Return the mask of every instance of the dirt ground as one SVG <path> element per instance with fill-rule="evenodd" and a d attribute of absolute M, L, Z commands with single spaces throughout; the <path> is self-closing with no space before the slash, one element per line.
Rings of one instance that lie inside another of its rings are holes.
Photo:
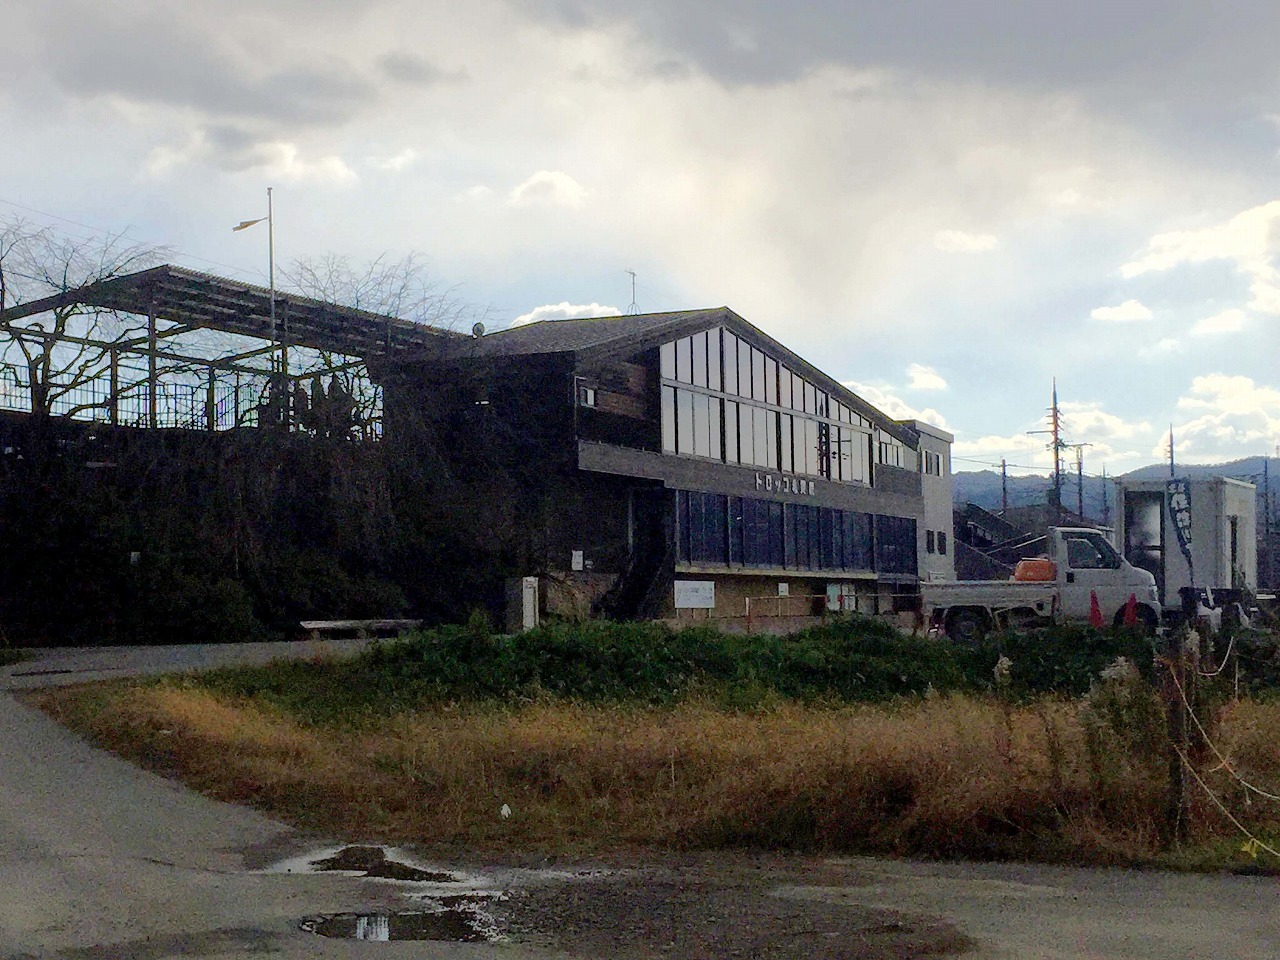
<path fill-rule="evenodd" d="M 849 870 L 808 859 L 718 853 L 668 858 L 662 864 L 558 884 L 540 884 L 513 888 L 496 910 L 512 941 L 561 950 L 577 956 L 620 958 L 624 960 L 730 958 L 838 960 L 899 960 L 955 954 L 967 950 L 972 942 L 949 923 L 897 911 L 844 904 L 805 902 L 773 895 L 786 885 L 849 884 Z"/>

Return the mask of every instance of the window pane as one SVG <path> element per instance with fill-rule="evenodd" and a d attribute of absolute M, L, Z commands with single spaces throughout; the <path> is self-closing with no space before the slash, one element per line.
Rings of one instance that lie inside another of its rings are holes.
<path fill-rule="evenodd" d="M 833 510 L 819 507 L 816 511 L 818 528 L 818 539 L 820 551 L 818 565 L 819 569 L 833 569 L 839 566 L 834 557 L 835 541 L 833 537 Z"/>
<path fill-rule="evenodd" d="M 677 390 L 677 436 L 678 442 L 677 449 L 680 454 L 693 454 L 694 419 L 693 410 L 693 394 L 684 390 Z"/>
<path fill-rule="evenodd" d="M 810 555 L 810 542 L 809 519 L 807 506 L 802 504 L 795 504 L 796 518 L 795 522 L 796 530 L 795 534 L 796 544 L 796 566 L 800 569 L 807 569 L 811 568 Z"/>
<path fill-rule="evenodd" d="M 765 357 L 760 351 L 752 349 L 752 397 L 758 400 L 765 400 Z"/>
<path fill-rule="evenodd" d="M 824 417 L 828 417 L 829 402 L 829 398 L 828 394 L 822 391 L 817 391 L 816 396 L 816 400 L 817 404 L 816 411 L 819 416 Z"/>
<path fill-rule="evenodd" d="M 758 408 L 753 408 L 754 434 L 754 457 L 757 465 L 766 467 L 770 466 L 768 459 L 769 447 L 768 449 L 766 410 Z"/>
<path fill-rule="evenodd" d="M 677 559 L 682 562 L 690 562 L 690 544 L 689 494 L 685 491 L 676 491 L 676 529 Z"/>
<path fill-rule="evenodd" d="M 738 443 L 738 403 L 731 401 L 724 401 L 724 421 L 725 431 L 724 435 L 725 457 L 726 461 L 730 463 L 738 462 L 739 458 Z"/>
<path fill-rule="evenodd" d="M 764 414 L 766 422 L 767 466 L 772 469 L 779 469 L 778 446 L 778 412 L 771 410 L 759 411 Z"/>
<path fill-rule="evenodd" d="M 721 440 L 723 409 L 723 401 L 719 398 L 707 398 L 709 409 L 708 429 L 709 445 L 709 456 L 716 459 L 723 459 L 723 450 Z"/>
<path fill-rule="evenodd" d="M 820 471 L 818 422 L 813 420 L 805 419 L 805 447 L 806 473 L 810 475 L 819 475 Z"/>
<path fill-rule="evenodd" d="M 705 540 L 705 520 L 704 515 L 705 495 L 697 492 L 685 493 L 688 503 L 688 517 L 687 521 L 689 546 L 688 551 L 689 561 L 696 563 L 705 562 L 706 557 Z"/>
<path fill-rule="evenodd" d="M 680 381 L 686 383 L 692 383 L 692 343 L 690 338 L 684 338 L 676 342 L 677 370 L 676 378 Z"/>
<path fill-rule="evenodd" d="M 728 562 L 732 565 L 741 565 L 743 561 L 743 501 L 741 497 L 729 497 L 727 506 L 728 514 L 727 518 L 728 536 Z"/>
<path fill-rule="evenodd" d="M 792 405 L 793 409 L 800 410 L 804 410 L 804 392 L 805 384 L 802 378 L 797 374 L 793 374 L 793 388 Z"/>
<path fill-rule="evenodd" d="M 806 413 L 814 413 L 816 406 L 816 392 L 814 386 L 806 382 L 804 385 L 804 395 L 803 408 Z"/>
<path fill-rule="evenodd" d="M 790 408 L 792 404 L 792 373 L 786 368 L 781 366 L 779 376 L 779 389 L 780 393 L 778 402 L 781 407 Z"/>
<path fill-rule="evenodd" d="M 794 472 L 794 463 L 792 433 L 792 417 L 788 414 L 781 414 L 780 419 L 779 469 L 786 472 Z"/>
<path fill-rule="evenodd" d="M 708 385 L 711 390 L 721 390 L 721 338 L 722 330 L 718 328 L 708 333 Z"/>
<path fill-rule="evenodd" d="M 766 357 L 765 360 L 765 400 L 772 405 L 778 403 L 778 364 L 776 360 Z"/>
<path fill-rule="evenodd" d="M 745 404 L 739 404 L 739 441 L 740 447 L 739 452 L 740 462 L 747 465 L 755 465 L 754 448 L 754 428 L 752 418 L 752 408 Z"/>
<path fill-rule="evenodd" d="M 751 397 L 751 347 L 743 341 L 738 340 L 738 362 L 739 380 L 737 393 L 744 397 Z"/>
<path fill-rule="evenodd" d="M 662 387 L 662 449 L 667 452 L 676 452 L 676 417 L 675 408 L 676 404 L 674 387 Z"/>
<path fill-rule="evenodd" d="M 691 338 L 692 344 L 692 384 L 703 387 L 707 386 L 707 336 L 704 332 L 695 335 Z"/>
<path fill-rule="evenodd" d="M 724 336 L 724 378 L 723 391 L 731 395 L 736 395 L 738 379 L 737 374 L 738 363 L 737 338 L 726 330 Z"/>
<path fill-rule="evenodd" d="M 694 421 L 694 454 L 706 457 L 711 455 L 708 425 L 709 414 L 708 403 L 709 398 L 701 394 L 694 394 L 693 399 Z"/>
<path fill-rule="evenodd" d="M 793 503 L 786 503 L 784 507 L 783 537 L 784 555 L 784 566 L 789 569 L 796 569 L 796 541 L 795 518 L 797 505 Z"/>
<path fill-rule="evenodd" d="M 664 343 L 661 348 L 661 376 L 666 379 L 674 380 L 676 377 L 676 348 L 674 343 Z"/>
<path fill-rule="evenodd" d="M 772 501 L 767 503 L 768 511 L 768 566 L 780 568 L 784 566 L 783 535 L 783 506 L 781 502 Z"/>

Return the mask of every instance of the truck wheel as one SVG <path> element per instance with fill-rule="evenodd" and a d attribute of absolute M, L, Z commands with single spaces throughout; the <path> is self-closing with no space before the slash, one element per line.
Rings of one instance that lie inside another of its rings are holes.
<path fill-rule="evenodd" d="M 987 630 L 987 622 L 985 616 L 975 611 L 967 610 L 960 610 L 951 614 L 947 621 L 946 630 L 947 634 L 954 642 L 966 644 L 974 644 L 982 640 Z"/>
<path fill-rule="evenodd" d="M 1148 606 L 1138 605 L 1136 609 L 1137 623 L 1133 630 L 1143 636 L 1154 636 L 1159 625 L 1158 617 Z M 1124 608 L 1121 608 L 1116 614 L 1113 622 L 1116 627 L 1122 627 L 1124 623 Z"/>

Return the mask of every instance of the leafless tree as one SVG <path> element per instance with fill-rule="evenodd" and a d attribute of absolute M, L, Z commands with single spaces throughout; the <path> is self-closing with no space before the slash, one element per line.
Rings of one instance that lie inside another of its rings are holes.
<path fill-rule="evenodd" d="M 396 260 L 385 253 L 366 263 L 356 264 L 348 257 L 330 253 L 321 257 L 300 259 L 282 273 L 293 286 L 308 297 L 328 303 L 412 321 L 443 330 L 454 330 L 482 319 L 484 312 L 460 299 L 457 287 L 443 287 L 430 277 L 422 254 L 412 252 Z M 327 403 L 331 418 L 339 421 L 338 426 L 321 424 L 322 417 L 312 417 L 316 431 L 343 435 L 366 434 L 375 419 L 380 399 L 364 365 L 325 351 L 316 351 L 315 362 L 301 372 L 312 373 L 310 397 L 312 403 Z M 317 393 L 321 370 L 327 372 L 329 395 Z"/>
<path fill-rule="evenodd" d="M 38 315 L 15 320 L 6 316 L 0 323 L 0 367 L 29 398 L 31 414 L 38 420 L 48 419 L 57 406 L 61 414 L 74 415 L 98 405 L 102 401 L 77 398 L 77 392 L 104 373 L 112 346 L 140 334 L 141 326 L 130 326 L 118 313 L 76 303 L 60 304 Z M 164 250 L 132 241 L 122 233 L 106 235 L 99 239 L 80 239 L 18 219 L 0 220 L 0 317 L 6 309 L 140 270 L 160 262 Z"/>

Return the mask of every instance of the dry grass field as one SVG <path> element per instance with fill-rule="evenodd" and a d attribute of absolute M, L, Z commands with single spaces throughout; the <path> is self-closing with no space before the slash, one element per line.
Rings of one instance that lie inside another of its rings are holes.
<path fill-rule="evenodd" d="M 972 858 L 1019 858 L 1090 863 L 1160 863 L 1199 866 L 1254 862 L 1240 851 L 1241 838 L 1203 793 L 1190 793 L 1191 845 L 1163 853 L 1160 838 L 1167 794 L 1168 763 L 1160 706 L 1144 683 L 1105 685 L 1083 699 L 1046 697 L 1017 705 L 993 695 L 930 696 L 877 705 L 814 706 L 784 701 L 742 712 L 692 697 L 671 705 L 585 704 L 551 698 L 522 703 L 428 704 L 351 724 L 308 722 L 262 699 L 217 692 L 188 680 L 41 691 L 32 699 L 54 717 L 126 757 L 179 777 L 208 795 L 257 806 L 299 826 L 346 837 L 500 853 L 581 855 L 641 848 L 702 849 L 734 846 Z M 1243 700 L 1222 708 L 1213 731 L 1215 746 L 1231 762 L 1224 766 L 1210 752 L 1203 766 L 1212 789 L 1261 836 L 1276 838 L 1280 804 L 1255 795 L 1247 802 L 1240 778 L 1280 794 L 1279 705 Z"/>

